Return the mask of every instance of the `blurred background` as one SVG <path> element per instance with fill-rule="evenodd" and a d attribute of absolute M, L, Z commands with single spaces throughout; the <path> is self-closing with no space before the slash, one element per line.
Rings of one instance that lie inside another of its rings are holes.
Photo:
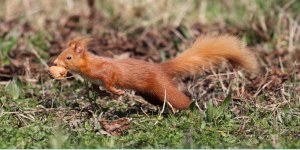
<path fill-rule="evenodd" d="M 289 56 L 294 56 L 291 60 L 295 60 L 298 55 L 293 55 L 297 49 L 299 51 L 300 37 L 299 22 L 300 18 L 299 7 L 300 9 L 300 2 L 296 0 L 273 0 L 269 1 L 259 0 L 164 0 L 157 1 L 153 0 L 47 0 L 43 1 L 33 0 L 4 0 L 0 2 L 0 67 L 2 68 L 2 73 L 9 69 L 3 69 L 5 65 L 12 70 L 16 71 L 15 67 L 19 68 L 20 72 L 24 72 L 24 62 L 28 61 L 28 65 L 32 65 L 33 70 L 39 66 L 46 68 L 51 65 L 53 60 L 61 51 L 64 47 L 67 41 L 75 37 L 88 35 L 98 39 L 98 43 L 91 51 L 98 54 L 111 57 L 134 57 L 157 62 L 173 57 L 177 53 L 187 48 L 198 35 L 207 33 L 214 34 L 226 33 L 236 35 L 241 38 L 250 47 L 254 48 L 262 53 L 280 51 L 276 53 L 289 53 Z M 37 58 L 38 64 L 33 63 Z"/>
<path fill-rule="evenodd" d="M 157 1 L 153 0 L 85 0 L 81 1 L 77 0 L 58 0 L 48 1 L 28 0 L 24 1 L 20 0 L 4 0 L 0 2 L 0 37 L 1 47 L 0 59 L 2 64 L 8 64 L 8 54 L 18 46 L 12 43 L 26 42 L 27 44 L 19 46 L 25 50 L 29 40 L 35 45 L 39 44 L 38 49 L 50 50 L 50 55 L 45 51 L 39 51 L 44 59 L 58 53 L 67 40 L 74 37 L 88 35 L 102 38 L 108 34 L 118 34 L 118 36 L 127 37 L 139 35 L 141 37 L 150 30 L 155 30 L 159 31 L 154 34 L 168 34 L 166 30 L 175 30 L 182 34 L 182 38 L 177 41 L 193 39 L 197 35 L 205 33 L 228 33 L 236 35 L 242 38 L 247 44 L 251 46 L 259 44 L 271 50 L 283 50 L 292 52 L 299 47 L 299 43 L 300 32 L 299 27 L 300 13 L 299 15 L 300 2 L 296 0 L 274 0 L 270 1 L 258 0 L 249 1 L 249 0 L 166 0 Z M 166 48 L 166 46 L 155 47 L 160 50 Z M 26 40 L 21 40 L 25 37 Z"/>

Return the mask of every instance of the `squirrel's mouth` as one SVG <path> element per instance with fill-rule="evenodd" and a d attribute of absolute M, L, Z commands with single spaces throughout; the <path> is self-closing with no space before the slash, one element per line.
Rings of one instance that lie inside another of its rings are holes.
<path fill-rule="evenodd" d="M 56 66 L 65 68 L 67 71 L 73 70 L 69 68 L 65 63 L 61 62 L 56 62 L 56 64 L 55 62 Z"/>
<path fill-rule="evenodd" d="M 54 64 L 57 66 L 67 68 L 65 63 L 62 61 L 58 59 L 56 59 L 55 61 L 54 59 Z"/>
<path fill-rule="evenodd" d="M 57 66 L 67 68 L 67 66 L 63 63 L 57 63 L 56 67 Z"/>

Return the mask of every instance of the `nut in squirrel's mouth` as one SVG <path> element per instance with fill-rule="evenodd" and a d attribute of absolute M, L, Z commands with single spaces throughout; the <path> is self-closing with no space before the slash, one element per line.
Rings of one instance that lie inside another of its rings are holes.
<path fill-rule="evenodd" d="M 53 78 L 58 79 L 64 79 L 67 75 L 67 69 L 63 67 L 59 66 L 51 66 L 48 71 L 48 72 Z"/>

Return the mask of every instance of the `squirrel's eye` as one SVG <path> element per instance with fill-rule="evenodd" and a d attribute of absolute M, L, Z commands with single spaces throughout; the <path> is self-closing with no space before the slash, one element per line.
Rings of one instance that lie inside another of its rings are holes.
<path fill-rule="evenodd" d="M 67 59 L 69 60 L 73 57 L 70 56 L 68 56 Z"/>

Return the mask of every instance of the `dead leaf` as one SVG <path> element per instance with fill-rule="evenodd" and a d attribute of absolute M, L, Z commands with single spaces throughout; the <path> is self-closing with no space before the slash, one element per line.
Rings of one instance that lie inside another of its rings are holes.
<path fill-rule="evenodd" d="M 101 120 L 101 124 L 104 130 L 114 136 L 118 136 L 122 135 L 124 131 L 130 128 L 130 119 L 126 118 L 122 118 L 108 122 L 105 118 Z"/>

